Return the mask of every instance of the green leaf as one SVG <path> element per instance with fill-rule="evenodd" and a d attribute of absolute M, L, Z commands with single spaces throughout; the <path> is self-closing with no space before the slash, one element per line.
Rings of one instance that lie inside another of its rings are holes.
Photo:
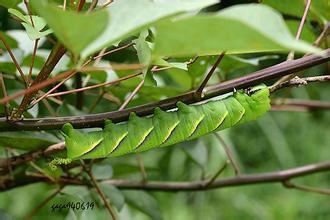
<path fill-rule="evenodd" d="M 263 3 L 268 5 L 274 8 L 275 9 L 280 11 L 285 14 L 300 17 L 303 15 L 305 7 L 305 0 L 280 0 L 282 1 L 274 0 L 263 0 Z M 310 13 L 308 13 L 308 18 L 312 15 L 319 17 L 326 23 L 326 21 L 330 19 L 330 4 L 328 0 L 317 0 L 315 1 L 311 1 Z"/>
<path fill-rule="evenodd" d="M 316 40 L 317 36 L 313 33 L 312 29 L 309 24 L 305 24 L 301 34 L 300 39 L 301 39 L 308 42 L 312 43 Z M 296 34 L 300 23 L 300 21 L 296 21 L 290 20 L 291 21 L 287 21 L 286 23 L 291 33 L 294 35 Z"/>
<path fill-rule="evenodd" d="M 15 16 L 24 22 L 29 23 L 30 23 L 29 18 L 29 17 L 24 16 L 20 11 L 12 8 L 11 8 L 7 10 L 9 11 L 8 12 L 13 15 Z"/>
<path fill-rule="evenodd" d="M 156 200 L 154 197 L 147 193 L 142 191 L 123 191 L 127 203 L 133 207 L 137 209 L 151 217 L 151 219 L 156 220 L 161 220 L 162 218 L 161 213 Z"/>
<path fill-rule="evenodd" d="M 311 6 L 311 11 L 315 13 L 314 14 L 318 16 L 322 19 L 324 23 L 328 22 L 330 19 L 330 12 L 329 14 L 330 8 L 330 4 L 329 0 L 319 0 L 315 1 L 312 1 Z"/>
<path fill-rule="evenodd" d="M 31 40 L 39 39 L 40 38 L 46 36 L 51 33 L 53 32 L 53 31 L 49 29 L 41 32 L 42 31 L 37 31 L 33 26 L 26 23 L 22 23 L 22 24 L 26 30 L 28 35 Z"/>
<path fill-rule="evenodd" d="M 5 7 L 7 8 L 11 8 L 15 6 L 20 2 L 22 1 L 20 0 L 0 0 L 0 5 Z"/>
<path fill-rule="evenodd" d="M 47 35 L 53 32 L 53 31 L 49 29 L 44 31 L 40 31 L 46 26 L 46 24 L 45 20 L 37 16 L 32 16 L 33 24 L 32 26 L 31 18 L 27 15 L 23 15 L 20 11 L 11 8 L 11 9 L 8 10 L 8 12 L 22 20 L 22 24 L 26 30 L 29 37 L 32 40 L 38 39 Z"/>
<path fill-rule="evenodd" d="M 110 164 L 105 164 L 106 163 L 102 164 L 96 164 L 92 167 L 92 171 L 95 177 L 95 178 L 100 179 L 108 179 L 112 177 L 112 172 L 113 174 L 112 168 Z"/>
<path fill-rule="evenodd" d="M 287 28 L 280 14 L 267 6 L 254 4 L 240 5 L 228 8 L 216 14 L 202 15 L 162 22 L 156 27 L 157 31 L 155 42 L 154 57 L 171 56 L 208 55 L 213 55 L 218 54 L 225 50 L 227 53 L 246 53 L 268 51 L 288 51 L 293 50 L 303 52 L 320 52 L 320 50 L 304 42 L 295 40 Z"/>
<path fill-rule="evenodd" d="M 118 41 L 134 34 L 160 20 L 161 19 L 176 15 L 180 13 L 200 9 L 218 2 L 217 0 L 205 0 L 201 1 L 197 0 L 185 0 L 169 1 L 157 2 L 146 0 L 135 0 L 133 1 L 114 1 L 108 9 L 107 9 L 111 19 L 109 20 L 105 29 L 102 34 L 98 35 L 90 45 L 82 50 L 82 56 L 85 57 L 105 47 L 112 45 Z"/>
<path fill-rule="evenodd" d="M 125 198 L 122 192 L 115 187 L 111 185 L 105 183 L 101 183 L 100 186 L 102 191 L 111 202 L 112 203 L 114 204 L 117 209 L 118 210 L 120 211 L 123 207 L 125 203 Z"/>
<path fill-rule="evenodd" d="M 3 147 L 7 147 L 25 150 L 34 150 L 47 147 L 52 144 L 59 142 L 59 140 L 49 133 L 35 132 L 19 131 L 21 132 L 0 132 L 0 146 Z"/>
<path fill-rule="evenodd" d="M 45 62 L 45 58 L 41 56 L 36 55 L 34 61 L 34 68 L 41 69 L 43 65 Z M 21 65 L 23 66 L 30 67 L 30 66 L 32 62 L 32 54 L 30 54 L 26 56 L 23 59 L 23 61 Z"/>
<path fill-rule="evenodd" d="M 189 158 L 203 169 L 206 165 L 207 164 L 208 154 L 206 146 L 200 141 L 198 140 L 194 140 L 192 141 L 188 141 L 181 144 L 183 151 L 187 154 Z"/>
<path fill-rule="evenodd" d="M 7 73 L 10 73 L 15 74 L 16 70 L 16 67 L 14 63 L 10 62 L 0 62 L 0 71 Z"/>
<path fill-rule="evenodd" d="M 10 36 L 5 33 L 1 31 L 0 32 L 3 36 L 6 42 L 12 50 L 13 49 L 18 47 L 18 44 L 16 40 Z M 1 40 L 0 43 L 0 48 L 4 50 L 6 50 L 6 48 L 2 42 Z"/>
<path fill-rule="evenodd" d="M 36 11 L 40 15 L 46 20 L 49 27 L 53 30 L 55 34 L 62 43 L 73 52 L 76 54 L 78 54 L 89 44 L 102 33 L 104 29 L 109 21 L 109 16 L 104 10 L 100 10 L 96 12 L 88 14 L 79 13 L 71 11 L 64 11 L 60 9 L 46 3 L 46 1 L 32 0 L 30 4 Z"/>
<path fill-rule="evenodd" d="M 154 64 L 158 66 L 169 67 L 176 68 L 184 70 L 188 70 L 187 64 L 186 63 L 176 62 L 168 62 L 165 60 L 160 58 L 155 60 L 154 59 L 153 64 Z"/>
<path fill-rule="evenodd" d="M 304 0 L 280 0 L 282 1 L 274 0 L 263 0 L 263 4 L 266 4 L 279 11 L 284 12 L 282 13 L 300 17 L 303 15 L 305 4 L 304 5 Z"/>
<path fill-rule="evenodd" d="M 157 82 L 156 81 L 153 77 L 153 74 L 149 71 L 148 70 L 151 59 L 151 49 L 148 42 L 147 43 L 146 39 L 148 35 L 148 30 L 145 30 L 141 32 L 138 39 L 134 41 L 137 52 L 138 58 L 140 63 L 144 66 L 142 71 L 144 75 L 145 79 L 145 83 L 148 84 L 155 86 L 157 86 Z"/>

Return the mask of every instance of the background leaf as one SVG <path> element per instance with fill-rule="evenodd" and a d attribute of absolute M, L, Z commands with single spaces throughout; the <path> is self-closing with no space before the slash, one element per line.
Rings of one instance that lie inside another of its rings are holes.
<path fill-rule="evenodd" d="M 157 32 L 155 42 L 154 56 L 177 56 L 200 55 L 212 55 L 219 54 L 225 50 L 227 54 L 234 53 L 246 53 L 268 51 L 287 51 L 294 50 L 304 52 L 319 52 L 320 50 L 311 46 L 304 42 L 295 40 L 288 30 L 281 16 L 275 11 L 267 6 L 250 4 L 251 5 L 244 5 L 234 6 L 221 11 L 217 14 L 196 16 L 186 18 L 163 22 L 157 26 Z"/>
<path fill-rule="evenodd" d="M 25 150 L 34 150 L 47 147 L 48 146 L 59 142 L 59 140 L 52 135 L 47 133 L 37 132 L 33 132 L 21 131 L 19 132 L 0 132 L 0 146 L 3 147 L 8 147 Z"/>
<path fill-rule="evenodd" d="M 32 0 L 30 4 L 37 12 L 39 14 L 46 20 L 48 24 L 62 43 L 69 49 L 76 54 L 79 54 L 79 52 L 94 40 L 98 36 L 102 33 L 107 24 L 109 15 L 103 10 L 91 13 L 92 14 L 84 14 L 71 11 L 64 11 L 60 9 L 48 4 L 43 0 Z"/>

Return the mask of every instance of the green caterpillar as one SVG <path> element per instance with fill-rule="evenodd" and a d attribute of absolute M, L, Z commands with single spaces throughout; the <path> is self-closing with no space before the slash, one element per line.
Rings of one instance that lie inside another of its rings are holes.
<path fill-rule="evenodd" d="M 65 124 L 62 130 L 65 140 L 67 151 L 67 159 L 58 159 L 52 164 L 67 163 L 77 159 L 90 159 L 120 156 L 130 153 L 145 151 L 157 147 L 163 147 L 200 137 L 211 132 L 217 131 L 255 119 L 266 112 L 270 109 L 269 89 L 264 85 L 260 85 L 249 89 L 236 91 L 232 94 L 223 99 L 209 102 L 199 105 L 187 105 L 181 102 L 177 103 L 178 110 L 166 112 L 156 107 L 153 117 L 138 117 L 135 113 L 131 113 L 127 122 L 119 123 L 115 124 L 110 121 L 106 121 L 104 130 L 87 133 L 82 133 L 74 129 L 71 124 Z"/>

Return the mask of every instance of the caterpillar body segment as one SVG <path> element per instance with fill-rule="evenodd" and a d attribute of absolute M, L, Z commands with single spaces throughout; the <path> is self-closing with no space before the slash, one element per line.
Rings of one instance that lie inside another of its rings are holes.
<path fill-rule="evenodd" d="M 197 138 L 209 133 L 231 127 L 238 124 L 253 120 L 267 112 L 270 108 L 269 90 L 266 85 L 261 85 L 245 90 L 240 90 L 222 100 L 210 101 L 204 104 L 198 105 L 189 105 L 179 102 L 177 104 L 178 110 L 169 112 L 163 111 L 159 108 L 156 108 L 152 117 L 138 117 L 135 113 L 131 113 L 128 121 L 116 124 L 109 121 L 105 121 L 105 130 L 87 133 L 82 133 L 74 129 L 71 124 L 65 124 L 62 130 L 65 138 L 67 150 L 67 157 L 72 160 L 81 158 L 88 159 L 119 156 L 130 153 L 145 151 L 157 147 L 164 147 L 188 140 Z"/>

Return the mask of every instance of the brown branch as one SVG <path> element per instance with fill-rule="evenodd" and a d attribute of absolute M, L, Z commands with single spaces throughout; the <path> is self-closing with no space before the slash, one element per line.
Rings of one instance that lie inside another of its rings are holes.
<path fill-rule="evenodd" d="M 216 61 L 210 70 L 207 74 L 206 76 L 196 91 L 196 95 L 199 97 L 201 97 L 203 92 L 203 90 L 211 77 L 220 63 L 223 58 L 225 54 L 225 52 L 222 52 L 218 57 Z"/>
<path fill-rule="evenodd" d="M 319 36 L 315 41 L 313 44 L 313 45 L 318 46 L 319 46 L 324 39 L 329 35 L 330 26 L 330 22 L 327 22 L 327 23 L 324 28 L 320 35 Z"/>
<path fill-rule="evenodd" d="M 134 97 L 139 90 L 140 90 L 143 85 L 145 80 L 143 79 L 137 86 L 125 101 L 121 106 L 120 105 L 119 111 L 124 109 L 128 104 Z"/>
<path fill-rule="evenodd" d="M 293 183 L 290 181 L 285 181 L 284 180 L 283 185 L 286 187 L 290 189 L 296 189 L 307 192 L 317 193 L 330 196 L 330 190 L 328 189 L 323 189 L 312 187 L 300 185 Z"/>
<path fill-rule="evenodd" d="M 248 174 L 216 180 L 213 183 L 206 187 L 205 186 L 209 180 L 178 182 L 172 182 L 150 181 L 146 182 L 127 180 L 114 179 L 108 180 L 99 180 L 103 183 L 112 185 L 120 189 L 133 190 L 160 191 L 172 192 L 183 191 L 193 191 L 215 189 L 238 186 L 257 184 L 282 183 L 292 179 L 317 173 L 330 171 L 330 160 L 325 162 L 317 163 L 289 169 L 286 170 L 269 172 L 256 174 Z M 0 185 L 0 191 L 3 191 L 33 183 L 44 181 L 49 181 L 49 179 L 42 176 L 29 176 L 15 180 L 9 179 L 3 179 Z M 59 179 L 59 184 L 78 185 L 86 185 L 86 182 L 76 178 L 65 178 L 63 177 Z"/>
<path fill-rule="evenodd" d="M 64 54 L 65 54 L 66 50 L 62 44 L 58 43 L 57 43 L 52 50 L 50 54 L 42 68 L 34 81 L 31 86 L 32 87 L 37 85 L 40 84 L 47 79 L 54 68 Z M 25 95 L 20 105 L 17 110 L 12 112 L 11 119 L 16 120 L 20 119 L 22 115 L 25 111 L 30 103 L 30 102 L 38 90 L 36 90 L 32 92 Z"/>
<path fill-rule="evenodd" d="M 29 152 L 21 155 L 10 157 L 12 158 L 4 159 L 0 159 L 0 173 L 5 173 L 11 167 L 8 167 L 9 163 L 12 168 L 35 160 L 42 157 L 46 157 L 47 156 L 63 150 L 65 149 L 65 142 L 61 142 L 56 144 L 52 145 L 45 149 L 38 150 L 33 152 Z"/>
<path fill-rule="evenodd" d="M 157 102 L 147 104 L 120 111 L 96 114 L 74 117 L 42 118 L 29 119 L 13 122 L 7 121 L 6 118 L 0 118 L 0 131 L 21 130 L 35 130 L 60 129 L 64 123 L 72 123 L 74 127 L 79 128 L 96 127 L 100 127 L 104 125 L 104 120 L 109 119 L 116 123 L 127 120 L 130 112 L 135 112 L 140 116 L 144 116 L 152 114 L 155 107 L 159 107 L 165 110 L 175 108 L 178 101 L 181 101 L 187 104 L 195 103 L 199 101 L 195 96 L 195 90 Z M 201 99 L 204 100 L 229 92 L 233 91 L 233 88 L 240 89 L 266 82 L 273 79 L 320 64 L 326 62 L 330 59 L 330 49 L 323 51 L 323 56 L 317 55 L 311 55 L 295 60 L 287 61 L 259 71 L 244 76 L 211 86 L 205 88 L 205 96 Z M 8 99 L 5 100 L 1 99 L 0 103 L 5 103 Z"/>
<path fill-rule="evenodd" d="M 39 90 L 61 79 L 67 77 L 71 74 L 72 74 L 73 70 L 69 70 L 71 71 L 67 71 L 56 76 L 33 86 L 32 86 L 25 90 L 22 90 L 14 94 L 0 100 L 0 104 L 4 104 L 9 102 L 9 101 L 19 97 L 23 95 L 28 95 L 32 93 L 36 93 Z"/>
<path fill-rule="evenodd" d="M 306 110 L 304 111 L 321 109 L 327 110 L 330 110 L 330 102 L 327 102 L 315 100 L 302 100 L 298 99 L 282 98 L 272 99 L 272 110 L 287 110 L 291 108 L 295 109 Z"/>
<path fill-rule="evenodd" d="M 92 0 L 92 2 L 87 12 L 89 13 L 95 9 L 98 3 L 98 0 Z"/>
<path fill-rule="evenodd" d="M 77 10 L 78 12 L 82 10 L 84 5 L 86 1 L 87 0 L 79 0 L 77 7 Z"/>
<path fill-rule="evenodd" d="M 289 87 L 299 86 L 314 82 L 321 82 L 330 81 L 330 75 L 320 75 L 322 76 L 318 76 L 302 78 L 296 77 L 288 81 L 278 84 L 276 84 L 270 87 L 270 92 L 272 93 L 277 91 L 277 90 Z"/>
<path fill-rule="evenodd" d="M 57 89 L 62 85 L 68 80 L 74 76 L 78 71 L 74 70 L 70 72 L 69 72 L 68 76 L 63 80 L 59 83 L 53 87 L 45 93 L 43 94 L 35 100 L 30 103 L 31 106 L 34 106 L 35 105 L 42 100 L 47 97 L 54 91 Z"/>
<path fill-rule="evenodd" d="M 307 0 L 305 7 L 304 12 L 299 25 L 296 35 L 296 40 L 299 40 L 300 36 L 302 32 L 303 27 L 305 23 L 306 18 L 311 4 L 311 0 Z M 294 75 L 293 73 L 286 76 L 284 76 L 276 82 L 275 83 L 274 85 L 277 85 L 286 81 L 289 80 L 294 77 Z M 294 58 L 294 51 L 290 51 L 290 52 L 287 57 L 287 60 L 293 60 Z"/>
<path fill-rule="evenodd" d="M 90 178 L 96 190 L 100 196 L 104 203 L 104 204 L 106 207 L 113 220 L 117 220 L 115 212 L 112 207 L 111 207 L 109 202 L 108 202 L 106 197 L 102 190 L 101 189 L 98 183 L 98 182 L 92 172 L 90 168 L 89 168 L 82 162 L 83 167 Z"/>
<path fill-rule="evenodd" d="M 5 99 L 8 95 L 7 94 L 7 92 L 5 84 L 3 77 L 3 75 L 1 71 L 0 73 L 0 83 L 2 94 L 2 95 Z M 6 103 L 4 106 L 4 111 L 6 115 L 4 116 L 8 117 L 9 115 L 9 111 L 8 106 Z"/>
<path fill-rule="evenodd" d="M 0 33 L 0 39 L 6 48 L 8 53 L 9 53 L 10 56 L 22 78 L 24 82 L 26 87 L 28 86 L 28 81 L 27 83 L 26 78 L 21 68 L 12 51 L 10 47 L 7 43 L 2 33 Z"/>
<path fill-rule="evenodd" d="M 137 76 L 143 74 L 140 72 L 138 73 L 129 75 L 118 79 L 110 82 L 107 82 L 98 84 L 85 87 L 80 88 L 78 89 L 70 90 L 62 92 L 55 93 L 49 94 L 46 95 L 46 97 L 62 96 L 63 95 L 79 92 L 87 90 L 111 85 L 116 84 L 120 82 Z"/>
<path fill-rule="evenodd" d="M 113 1 L 114 0 L 109 0 L 101 6 L 104 7 L 102 8 L 108 7 Z"/>
<path fill-rule="evenodd" d="M 28 78 L 27 80 L 29 84 L 32 80 L 32 72 L 34 65 L 36 54 L 38 45 L 39 39 L 36 39 L 34 44 L 33 53 L 31 58 L 31 62 L 29 70 Z"/>
<path fill-rule="evenodd" d="M 213 184 L 216 180 L 219 175 L 225 170 L 227 166 L 227 165 L 231 162 L 227 160 L 216 173 L 213 177 L 208 180 L 205 185 L 206 188 Z"/>

